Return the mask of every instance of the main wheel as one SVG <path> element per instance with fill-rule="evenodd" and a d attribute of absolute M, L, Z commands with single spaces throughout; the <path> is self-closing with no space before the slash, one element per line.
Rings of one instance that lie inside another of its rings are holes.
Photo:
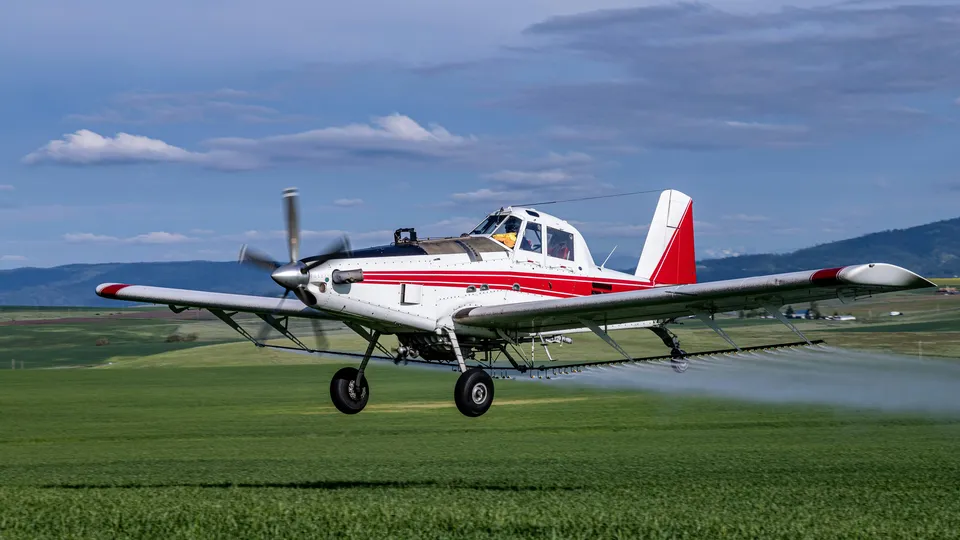
<path fill-rule="evenodd" d="M 351 367 L 344 367 L 337 371 L 331 380 L 330 393 L 333 403 L 340 412 L 347 414 L 355 414 L 364 409 L 369 397 L 369 387 L 365 376 L 360 378 L 360 385 L 357 384 L 358 369 Z"/>
<path fill-rule="evenodd" d="M 455 387 L 455 402 L 459 411 L 467 417 L 476 417 L 482 415 L 490 408 L 494 397 L 494 387 L 492 377 L 480 368 L 471 368 L 460 375 Z"/>

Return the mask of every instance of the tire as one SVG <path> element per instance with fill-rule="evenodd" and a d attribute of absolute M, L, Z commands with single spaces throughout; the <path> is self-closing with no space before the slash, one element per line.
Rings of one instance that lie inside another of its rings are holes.
<path fill-rule="evenodd" d="M 369 398 L 369 386 L 365 376 L 361 378 L 359 388 L 359 395 L 355 390 L 358 369 L 351 367 L 344 367 L 337 371 L 331 380 L 330 391 L 332 402 L 339 411 L 346 414 L 355 414 L 363 410 Z"/>
<path fill-rule="evenodd" d="M 455 388 L 455 402 L 458 409 L 462 414 L 468 417 L 477 417 L 483 415 L 491 407 L 494 397 L 494 387 L 492 378 L 481 368 L 471 368 L 459 376 Z"/>

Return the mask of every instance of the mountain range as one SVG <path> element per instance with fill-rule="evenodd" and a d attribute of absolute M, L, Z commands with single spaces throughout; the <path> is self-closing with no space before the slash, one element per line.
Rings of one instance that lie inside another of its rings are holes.
<path fill-rule="evenodd" d="M 281 291 L 265 272 L 239 265 L 235 262 L 184 261 L 180 262 L 162 262 L 74 264 L 48 268 L 22 268 L 0 271 L 0 305 L 37 306 L 116 306 L 117 302 L 99 298 L 93 293 L 96 285 L 106 282 L 120 282 L 169 287 L 272 296 L 277 296 Z M 960 275 L 960 217 L 910 228 L 884 231 L 845 240 L 823 244 L 784 254 L 756 254 L 698 261 L 697 274 L 698 281 L 709 281 L 871 262 L 885 262 L 901 266 L 927 277 L 952 277 Z M 633 274 L 636 265 L 636 259 L 614 256 L 606 266 Z"/>

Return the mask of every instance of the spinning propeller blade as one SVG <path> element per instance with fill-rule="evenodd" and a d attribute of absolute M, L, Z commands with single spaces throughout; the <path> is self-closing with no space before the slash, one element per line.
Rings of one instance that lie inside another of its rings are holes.
<path fill-rule="evenodd" d="M 315 319 L 311 319 L 312 324 L 315 337 L 315 348 L 318 350 L 329 350 L 329 343 L 325 336 L 322 325 L 321 321 Z"/>
<path fill-rule="evenodd" d="M 323 252 L 319 255 L 309 258 L 306 267 L 308 271 L 328 261 L 333 259 L 349 257 L 352 251 L 352 248 L 348 237 L 344 234 L 329 244 Z"/>
<path fill-rule="evenodd" d="M 299 197 L 297 188 L 288 188 L 284 190 L 284 204 L 286 223 L 288 242 L 289 262 L 293 263 L 299 260 L 300 242 L 300 231 L 298 205 L 298 199 Z"/>
<path fill-rule="evenodd" d="M 238 262 L 242 264 L 246 264 L 272 272 L 283 265 L 272 259 L 267 255 L 257 250 L 246 245 L 243 245 L 239 255 Z"/>
<path fill-rule="evenodd" d="M 297 188 L 286 188 L 283 193 L 283 204 L 286 226 L 289 262 L 282 263 L 273 259 L 268 255 L 247 245 L 242 246 L 239 256 L 239 263 L 253 266 L 270 272 L 273 280 L 285 290 L 277 305 L 277 310 L 293 291 L 301 301 L 305 300 L 304 292 L 309 282 L 309 271 L 314 268 L 332 259 L 349 257 L 353 250 L 348 237 L 344 234 L 332 241 L 320 254 L 300 260 L 300 251 L 301 235 L 298 204 L 299 194 Z M 311 319 L 316 342 L 315 349 L 326 350 L 329 345 L 320 320 Z M 274 327 L 264 321 L 256 339 L 264 342 Z"/>

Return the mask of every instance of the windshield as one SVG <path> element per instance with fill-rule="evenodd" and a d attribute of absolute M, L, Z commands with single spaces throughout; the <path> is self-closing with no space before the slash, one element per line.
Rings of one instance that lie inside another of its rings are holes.
<path fill-rule="evenodd" d="M 505 216 L 499 214 L 495 214 L 489 216 L 470 233 L 472 235 L 488 235 L 492 233 L 500 222 Z"/>
<path fill-rule="evenodd" d="M 492 238 L 504 244 L 509 248 L 513 248 L 516 243 L 518 234 L 522 224 L 522 220 L 515 216 L 511 216 L 504 221 L 492 236 Z"/>

